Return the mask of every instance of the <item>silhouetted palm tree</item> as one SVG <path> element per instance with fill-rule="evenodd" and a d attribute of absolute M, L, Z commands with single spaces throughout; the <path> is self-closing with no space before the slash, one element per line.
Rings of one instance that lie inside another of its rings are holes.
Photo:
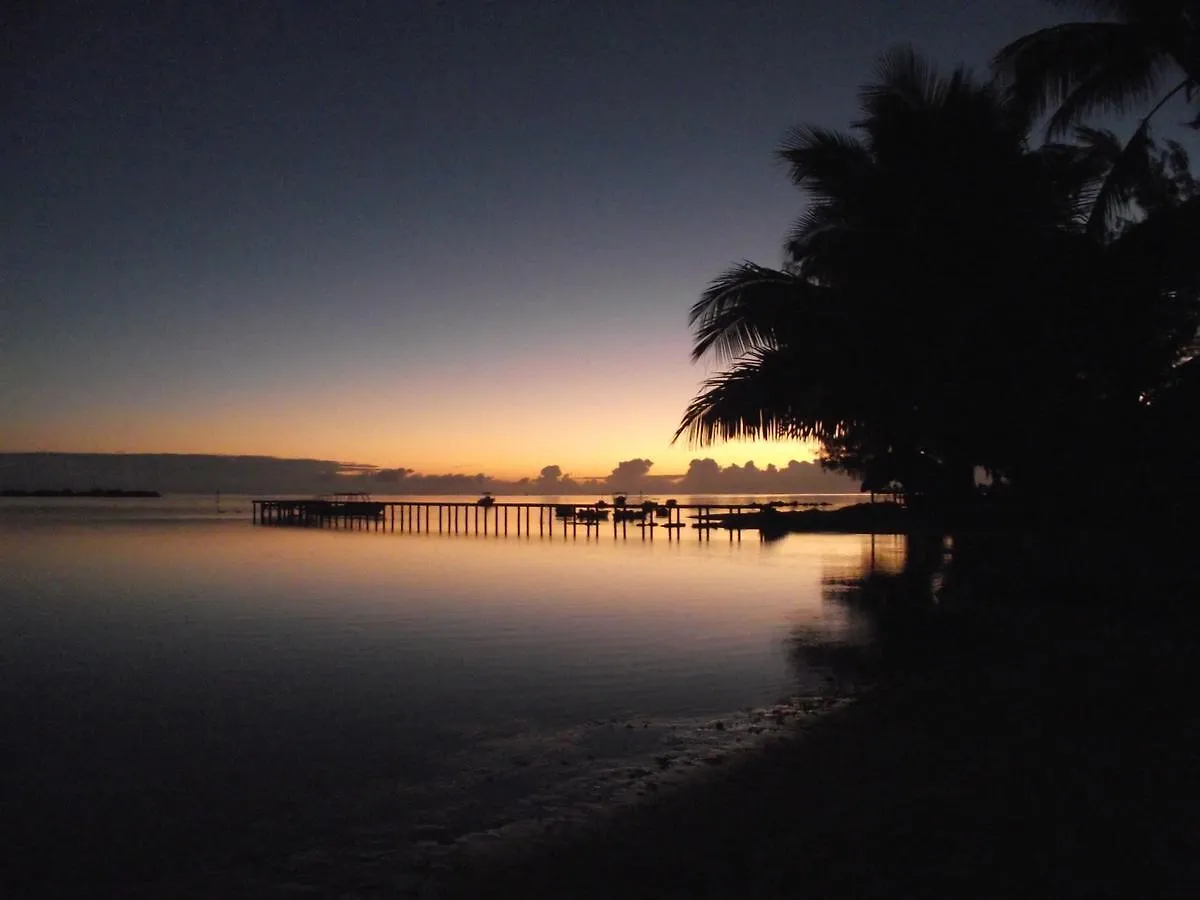
<path fill-rule="evenodd" d="M 1200 0 L 1075 0 L 1069 5 L 1085 7 L 1104 19 L 1055 25 L 1022 37 L 1006 46 L 994 58 L 995 73 L 1008 84 L 1014 101 L 1036 115 L 1051 112 L 1046 131 L 1050 138 L 1061 137 L 1096 113 L 1140 115 L 1140 120 L 1132 136 L 1121 148 L 1108 148 L 1112 161 L 1109 181 L 1089 227 L 1094 235 L 1103 235 L 1117 219 L 1118 198 L 1129 192 L 1147 164 L 1152 119 L 1173 98 L 1183 93 L 1189 98 L 1200 83 Z M 1085 142 L 1090 136 L 1086 131 L 1079 135 Z"/>
<path fill-rule="evenodd" d="M 1103 417 L 1094 408 L 1117 396 L 1131 403 L 1178 354 L 1178 332 L 1167 325 L 1172 316 L 1195 322 L 1180 240 L 1159 253 L 1150 221 L 1107 243 L 1086 233 L 1113 162 L 1096 131 L 1090 144 L 1029 148 L 1030 110 L 994 85 L 977 83 L 961 68 L 944 78 L 906 48 L 882 56 L 877 81 L 859 92 L 864 115 L 850 135 L 812 127 L 795 129 L 779 152 L 811 203 L 786 240 L 786 265 L 775 270 L 744 261 L 717 278 L 693 307 L 694 359 L 712 358 L 726 369 L 708 379 L 685 413 L 676 436 L 701 444 L 733 438 L 809 438 L 823 442 L 835 462 L 868 477 L 903 477 L 910 489 L 956 496 L 971 492 L 976 465 L 1002 471 L 1030 459 L 1069 412 L 1090 423 Z"/>
<path fill-rule="evenodd" d="M 1010 82 L 1014 98 L 1036 115 L 1053 110 L 1047 129 L 1051 137 L 1067 134 L 1070 128 L 1096 113 L 1156 113 L 1170 97 L 1200 85 L 1200 2 L 1196 0 L 1070 0 L 1056 0 L 1058 4 L 1087 8 L 1104 19 L 1054 25 L 1018 39 L 1001 50 L 995 58 L 996 71 Z"/>
<path fill-rule="evenodd" d="M 1025 145 L 1029 119 L 992 86 L 974 82 L 963 68 L 943 78 L 908 48 L 883 55 L 876 82 L 859 92 L 864 116 L 850 135 L 807 126 L 793 131 L 779 152 L 811 203 L 786 240 L 788 263 L 779 271 L 744 262 L 715 280 L 692 310 L 696 360 L 710 355 L 730 368 L 709 380 L 689 407 L 677 433 L 701 444 L 736 437 L 800 437 L 829 442 L 849 434 L 870 435 L 869 443 L 883 452 L 931 457 L 967 485 L 981 454 L 980 441 L 997 417 L 979 415 L 979 402 L 1008 402 L 994 396 L 997 370 L 1009 370 L 1014 353 L 1036 342 L 1036 335 L 1022 333 L 1027 305 L 1042 302 L 1021 286 L 1038 267 L 1079 249 L 1094 174 L 1075 152 L 1058 146 L 1034 153 Z"/>

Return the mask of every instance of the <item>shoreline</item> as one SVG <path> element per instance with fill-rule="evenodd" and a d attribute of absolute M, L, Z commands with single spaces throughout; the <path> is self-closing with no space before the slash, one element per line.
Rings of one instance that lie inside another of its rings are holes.
<path fill-rule="evenodd" d="M 712 775 L 744 764 L 772 745 L 793 740 L 833 713 L 857 701 L 865 686 L 852 691 L 793 697 L 767 706 L 711 717 L 665 721 L 621 720 L 595 721 L 565 733 L 529 733 L 499 740 L 515 757 L 509 769 L 482 769 L 467 795 L 414 818 L 398 808 L 371 823 L 353 811 L 365 795 L 330 812 L 355 823 L 354 829 L 286 847 L 278 846 L 251 867 L 246 862 L 200 867 L 171 878 L 122 885 L 122 896 L 133 898 L 173 897 L 190 900 L 219 896 L 228 900 L 283 900 L 294 896 L 415 897 L 439 896 L 457 876 L 589 831 L 620 815 L 704 784 Z M 566 768 L 564 739 L 574 750 L 597 751 L 596 764 Z M 534 748 L 548 738 L 541 754 Z M 508 798 L 497 804 L 498 793 Z"/>
<path fill-rule="evenodd" d="M 1200 787 L 1194 752 L 1200 738 L 1200 717 L 1189 688 L 1197 667 L 1187 638 L 1194 615 L 1188 610 L 1158 607 L 1155 619 L 1136 609 L 1086 605 L 1038 607 L 1036 584 L 1030 597 L 981 616 L 930 666 L 900 672 L 795 737 L 769 744 L 687 788 L 514 855 L 447 874 L 446 882 L 415 897 L 727 898 L 732 897 L 1182 897 L 1200 893 L 1200 840 L 1194 827 Z"/>

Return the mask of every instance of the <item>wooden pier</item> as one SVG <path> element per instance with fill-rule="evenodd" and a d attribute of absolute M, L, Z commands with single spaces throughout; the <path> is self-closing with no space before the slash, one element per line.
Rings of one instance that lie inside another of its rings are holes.
<path fill-rule="evenodd" d="M 590 504 L 519 502 L 329 500 L 325 499 L 289 500 L 253 500 L 253 523 L 261 525 L 312 527 L 399 532 L 501 536 L 577 537 L 611 533 L 615 539 L 632 535 L 652 540 L 660 528 L 669 539 L 677 539 L 688 527 L 695 530 L 699 539 L 709 538 L 713 529 L 728 529 L 731 541 L 740 540 L 742 531 L 758 529 L 764 508 L 754 505 L 691 505 L 649 502 L 622 507 L 600 502 Z"/>

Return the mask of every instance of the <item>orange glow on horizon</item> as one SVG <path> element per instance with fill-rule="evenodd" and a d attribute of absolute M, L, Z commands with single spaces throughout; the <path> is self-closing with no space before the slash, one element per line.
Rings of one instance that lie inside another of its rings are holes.
<path fill-rule="evenodd" d="M 585 448 L 547 443 L 531 449 L 526 445 L 493 447 L 486 453 L 465 453 L 450 444 L 445 447 L 380 438 L 376 441 L 358 442 L 328 440 L 243 440 L 236 437 L 196 440 L 188 433 L 175 440 L 168 434 L 149 434 L 122 441 L 81 439 L 79 435 L 50 433 L 28 442 L 6 441 L 2 452 L 44 451 L 70 453 L 139 453 L 204 454 L 328 460 L 381 468 L 406 468 L 423 475 L 457 474 L 472 475 L 480 473 L 499 479 L 512 481 L 537 477 L 543 466 L 558 465 L 565 474 L 577 479 L 603 479 L 622 461 L 639 458 L 652 460 L 651 476 L 684 475 L 693 459 L 713 458 L 723 467 L 752 462 L 761 469 L 771 464 L 783 469 L 792 460 L 807 462 L 817 459 L 817 447 L 801 443 L 734 442 L 696 449 L 672 446 L 666 440 L 652 447 L 620 446 Z M 409 452 L 398 449 L 408 443 L 412 446 Z"/>
<path fill-rule="evenodd" d="M 115 403 L 31 421 L 7 423 L 1 450 L 113 453 L 192 453 L 320 459 L 412 470 L 421 474 L 484 474 L 509 481 L 536 477 L 544 466 L 556 465 L 575 478 L 604 478 L 622 461 L 639 458 L 652 460 L 651 475 L 682 475 L 692 459 L 713 458 L 723 467 L 752 461 L 760 468 L 816 459 L 816 446 L 800 442 L 732 442 L 700 449 L 670 442 L 680 414 L 695 387 L 695 372 L 672 365 L 646 379 L 652 384 L 661 373 L 666 389 L 648 392 L 638 378 L 609 379 L 601 372 L 573 373 L 569 380 L 519 378 L 520 390 L 475 375 L 416 394 L 392 388 L 373 393 L 349 390 L 344 380 L 302 385 L 284 395 L 268 389 L 197 398 L 185 408 L 138 409 Z"/>

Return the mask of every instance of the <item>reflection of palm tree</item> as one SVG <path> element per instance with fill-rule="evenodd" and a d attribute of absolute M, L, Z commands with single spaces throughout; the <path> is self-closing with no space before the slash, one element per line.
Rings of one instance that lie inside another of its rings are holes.
<path fill-rule="evenodd" d="M 816 635 L 805 628 L 797 628 L 788 639 L 788 655 L 799 669 L 817 669 L 830 672 L 840 681 L 851 681 L 909 667 L 927 657 L 944 637 L 945 607 L 937 589 L 946 575 L 948 562 L 940 535 L 916 534 L 906 537 L 903 564 L 900 568 L 876 567 L 867 559 L 855 574 L 829 575 L 822 579 L 824 601 L 845 611 L 849 638 L 831 641 L 827 635 Z"/>

